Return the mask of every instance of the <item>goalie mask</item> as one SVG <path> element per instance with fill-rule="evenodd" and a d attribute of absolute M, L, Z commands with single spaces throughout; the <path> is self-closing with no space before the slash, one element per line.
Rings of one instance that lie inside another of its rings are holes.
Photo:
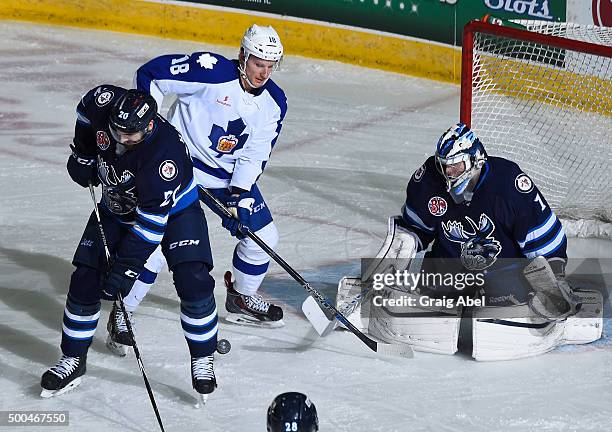
<path fill-rule="evenodd" d="M 267 414 L 267 432 L 283 432 L 287 431 L 308 432 L 317 432 L 319 429 L 319 423 L 317 413 L 315 406 L 306 395 L 296 392 L 289 392 L 278 395 L 269 406 Z"/>
<path fill-rule="evenodd" d="M 487 154 L 482 144 L 473 132 L 464 124 L 458 123 L 447 130 L 440 138 L 437 144 L 435 159 L 438 170 L 445 180 L 447 185 L 447 190 L 457 204 L 471 200 L 472 192 L 481 169 L 486 160 Z"/>
<path fill-rule="evenodd" d="M 247 29 L 242 39 L 240 49 L 243 57 L 239 62 L 239 70 L 242 76 L 252 88 L 257 88 L 263 86 L 264 82 L 258 85 L 254 85 L 247 76 L 246 71 L 246 65 L 251 55 L 263 60 L 276 62 L 273 70 L 279 69 L 278 68 L 283 56 L 283 47 L 278 34 L 271 26 L 264 27 L 254 24 Z"/>

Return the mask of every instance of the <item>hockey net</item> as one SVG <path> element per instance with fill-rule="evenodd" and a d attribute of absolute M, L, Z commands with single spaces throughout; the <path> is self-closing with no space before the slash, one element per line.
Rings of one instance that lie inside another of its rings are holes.
<path fill-rule="evenodd" d="M 461 120 L 477 133 L 491 156 L 502 156 L 517 162 L 535 181 L 549 203 L 562 218 L 568 235 L 612 238 L 612 61 L 612 28 L 537 21 L 517 21 L 511 24 L 523 27 L 516 28 L 475 21 L 465 26 L 462 58 Z"/>

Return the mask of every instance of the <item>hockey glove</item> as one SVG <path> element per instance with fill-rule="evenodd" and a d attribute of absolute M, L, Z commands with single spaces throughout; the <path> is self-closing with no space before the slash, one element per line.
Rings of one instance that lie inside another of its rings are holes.
<path fill-rule="evenodd" d="M 576 313 L 581 307 L 581 298 L 575 294 L 565 279 L 564 268 L 564 263 L 548 261 L 543 257 L 539 256 L 534 259 L 525 267 L 523 271 L 526 278 L 533 290 L 529 297 L 528 302 L 531 309 L 538 315 L 546 319 L 553 321 L 557 321 L 562 320 Z"/>
<path fill-rule="evenodd" d="M 69 174 L 73 181 L 83 187 L 88 187 L 90 181 L 93 186 L 100 185 L 100 183 L 97 173 L 97 164 L 96 159 L 78 153 L 75 146 L 71 146 L 72 152 L 68 159 L 67 168 Z"/>
<path fill-rule="evenodd" d="M 126 297 L 129 293 L 133 285 L 139 276 L 139 272 L 135 270 L 135 266 L 123 263 L 117 259 L 112 265 L 103 283 L 101 298 L 106 300 L 113 301 L 117 299 L 117 294 L 121 293 L 122 297 Z"/>
<path fill-rule="evenodd" d="M 243 228 L 250 229 L 250 220 L 253 210 L 254 199 L 249 191 L 239 190 L 234 189 L 226 202 L 226 206 L 233 216 L 233 218 L 222 218 L 222 226 L 227 229 L 232 235 L 242 239 L 245 235 L 245 231 L 242 230 Z"/>

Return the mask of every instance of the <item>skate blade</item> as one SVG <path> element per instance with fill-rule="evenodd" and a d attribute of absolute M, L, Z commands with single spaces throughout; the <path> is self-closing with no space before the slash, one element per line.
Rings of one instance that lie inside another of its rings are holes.
<path fill-rule="evenodd" d="M 194 404 L 194 408 L 199 409 L 203 408 L 205 405 L 210 395 L 211 394 L 199 394 L 198 392 L 197 397 L 197 401 L 195 405 Z"/>
<path fill-rule="evenodd" d="M 40 396 L 42 398 L 48 398 L 58 396 L 67 392 L 77 387 L 81 382 L 81 377 L 78 377 L 66 386 L 64 388 L 57 390 L 52 390 L 42 389 Z"/>
<path fill-rule="evenodd" d="M 106 345 L 109 350 L 112 353 L 117 356 L 122 357 L 126 357 L 127 353 L 129 347 L 126 345 L 120 344 L 112 340 L 110 335 L 111 334 L 107 335 Z"/>
<path fill-rule="evenodd" d="M 229 313 L 226 317 L 227 322 L 241 325 L 246 326 L 264 328 L 279 328 L 285 325 L 283 320 L 273 321 L 262 321 L 257 319 L 257 318 L 242 314 Z"/>

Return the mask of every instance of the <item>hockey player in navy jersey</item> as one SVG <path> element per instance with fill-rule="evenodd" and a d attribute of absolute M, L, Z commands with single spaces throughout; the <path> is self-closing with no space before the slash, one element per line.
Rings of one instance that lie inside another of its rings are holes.
<path fill-rule="evenodd" d="M 202 200 L 221 217 L 223 227 L 239 239 L 233 255 L 233 272 L 224 274 L 227 287 L 226 307 L 229 321 L 243 324 L 276 327 L 283 325 L 281 308 L 266 301 L 257 293 L 268 269 L 270 257 L 251 240 L 239 231 L 239 224 L 248 227 L 272 248 L 277 244 L 278 234 L 269 209 L 256 183 L 266 165 L 280 133 L 287 106 L 285 94 L 269 77 L 278 67 L 283 55 L 283 48 L 279 36 L 273 28 L 253 25 L 245 33 L 242 39 L 238 59 L 233 61 L 212 52 L 197 52 L 190 55 L 164 55 L 153 59 L 139 68 L 134 76 L 137 87 L 150 93 L 160 105 L 164 96 L 174 94 L 177 98 L 168 115 L 168 119 L 181 133 L 189 148 L 194 166 L 194 176 L 199 187 L 208 189 L 235 214 L 235 218 L 224 217 L 203 195 Z M 125 300 L 127 307 L 134 311 L 164 266 L 164 257 L 157 251 L 149 259 L 132 292 Z"/>
<path fill-rule="evenodd" d="M 111 258 L 107 264 L 104 246 L 95 213 L 91 214 L 73 259 L 76 268 L 71 277 L 63 319 L 61 349 L 63 354 L 58 363 L 43 374 L 41 382 L 43 398 L 64 392 L 79 384 L 86 369 L 86 356 L 98 323 L 102 299 L 116 300 L 118 293 L 125 297 L 143 270 L 146 259 L 159 245 L 168 261 L 180 300 L 181 322 L 191 357 L 192 383 L 198 393 L 210 394 L 216 386 L 212 354 L 216 348 L 217 328 L 217 313 L 213 294 L 214 282 L 208 271 L 213 267 L 205 217 L 200 206 L 188 151 L 178 132 L 168 122 L 158 115 L 156 102 L 148 93 L 103 84 L 88 92 L 77 105 L 77 118 L 71 156 L 67 164 L 68 173 L 75 182 L 84 187 L 101 184 L 103 193 L 98 207 Z M 121 343 L 132 345 L 128 335 Z M 114 303 L 113 310 L 120 309 Z"/>
<path fill-rule="evenodd" d="M 401 217 L 390 218 L 394 224 L 378 258 L 392 258 L 393 265 L 409 262 L 410 271 L 421 275 L 451 275 L 462 282 L 447 285 L 439 282 L 431 284 L 418 283 L 407 291 L 395 286 L 386 291 L 387 298 L 412 297 L 417 307 L 393 309 L 378 306 L 370 314 L 369 332 L 387 341 L 409 343 L 419 350 L 449 354 L 456 352 L 461 308 L 477 297 L 480 303 L 474 303 L 473 356 L 479 360 L 502 360 L 525 357 L 542 353 L 566 343 L 588 343 L 601 337 L 601 294 L 584 290 L 573 290 L 565 279 L 566 251 L 567 241 L 562 224 L 532 180 L 515 162 L 499 157 L 488 156 L 483 145 L 473 131 L 460 122 L 448 129 L 439 139 L 435 152 L 412 176 L 408 184 Z M 423 313 L 443 317 L 429 322 L 410 318 Z M 426 251 L 424 260 L 414 260 L 417 251 Z M 384 260 L 375 262 L 381 268 L 388 266 Z M 474 282 L 467 286 L 465 280 Z"/>
<path fill-rule="evenodd" d="M 465 270 L 475 271 L 492 270 L 509 264 L 508 259 L 545 257 L 558 275 L 563 273 L 567 257 L 566 252 L 567 240 L 561 223 L 529 176 L 515 163 L 504 158 L 488 156 L 483 145 L 472 130 L 462 124 L 453 126 L 442 135 L 438 142 L 435 155 L 430 157 L 413 175 L 407 187 L 406 200 L 402 209 L 403 222 L 417 234 L 424 248 L 433 243 L 427 257 L 459 262 Z M 517 285 L 513 285 L 514 292 L 506 292 L 500 295 L 506 301 L 525 302 L 527 293 Z M 495 306 L 497 296 L 491 294 L 490 304 Z"/>

